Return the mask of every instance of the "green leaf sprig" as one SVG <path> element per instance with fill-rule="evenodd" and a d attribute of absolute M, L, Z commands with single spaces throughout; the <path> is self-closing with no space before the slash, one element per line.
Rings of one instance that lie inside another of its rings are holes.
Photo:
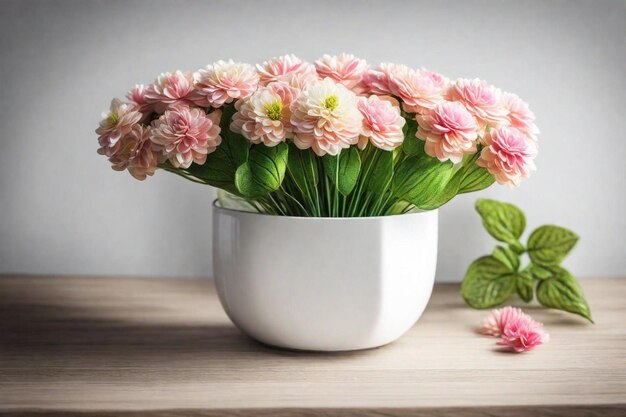
<path fill-rule="evenodd" d="M 525 229 L 526 221 L 524 213 L 515 205 L 488 199 L 477 199 L 476 208 L 483 221 L 483 225 L 489 234 L 504 245 L 497 245 L 491 255 L 481 256 L 469 266 L 461 286 L 461 294 L 468 305 L 479 309 L 490 308 L 504 303 L 513 293 L 517 293 L 526 303 L 532 301 L 535 294 L 539 303 L 546 307 L 562 310 L 579 315 L 593 322 L 590 310 L 580 285 L 570 272 L 559 265 L 575 245 L 579 238 L 575 233 L 565 228 L 553 225 L 540 226 L 531 233 L 525 246 L 519 241 Z M 522 268 L 522 256 L 525 252 L 530 259 L 529 264 Z"/>

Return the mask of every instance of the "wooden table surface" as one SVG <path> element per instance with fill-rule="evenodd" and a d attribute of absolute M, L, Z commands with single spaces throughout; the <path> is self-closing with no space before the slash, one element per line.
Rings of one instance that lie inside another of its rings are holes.
<path fill-rule="evenodd" d="M 382 348 L 359 352 L 327 354 L 286 351 L 262 346 L 239 333 L 222 311 L 210 280 L 0 276 L 0 416 L 54 415 L 59 416 L 286 416 L 291 415 L 314 416 L 482 416 L 626 416 L 626 279 L 590 279 L 582 281 L 597 324 L 591 325 L 573 315 L 531 307 L 526 310 L 544 323 L 552 338 L 549 344 L 531 352 L 517 355 L 497 351 L 494 339 L 475 334 L 475 329 L 487 312 L 468 309 L 460 299 L 457 285 L 437 285 L 427 310 L 411 331 L 397 342 Z"/>

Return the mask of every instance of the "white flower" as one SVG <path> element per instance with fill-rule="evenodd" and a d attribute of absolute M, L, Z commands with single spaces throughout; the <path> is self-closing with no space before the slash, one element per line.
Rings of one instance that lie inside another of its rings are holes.
<path fill-rule="evenodd" d="M 298 91 L 283 82 L 273 82 L 264 87 L 260 87 L 253 95 L 246 99 L 237 101 L 236 106 L 237 111 L 234 115 L 230 126 L 233 131 L 241 134 L 255 144 L 262 143 L 268 146 L 274 146 L 291 136 L 291 126 L 290 119 L 291 115 L 290 106 Z"/>
<path fill-rule="evenodd" d="M 325 78 L 324 80 L 312 83 L 305 88 L 291 107 L 292 112 L 291 121 L 293 128 L 295 145 L 301 149 L 311 148 L 319 156 L 326 154 L 337 155 L 341 150 L 357 143 L 362 127 L 362 121 L 363 117 L 357 106 L 357 96 L 341 84 L 335 83 L 331 78 Z"/>

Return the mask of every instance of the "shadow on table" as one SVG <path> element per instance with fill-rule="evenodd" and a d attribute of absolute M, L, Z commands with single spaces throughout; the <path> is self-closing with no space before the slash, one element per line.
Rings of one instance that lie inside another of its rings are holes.
<path fill-rule="evenodd" d="M 155 312 L 136 306 L 119 305 L 126 310 L 141 309 L 140 313 L 133 311 L 131 319 L 113 318 L 98 305 L 64 305 L 55 299 L 55 294 L 50 294 L 50 302 L 45 301 L 45 297 L 31 288 L 23 293 L 3 294 L 0 287 L 0 364 L 3 358 L 10 360 L 32 360 L 38 363 L 45 362 L 53 366 L 56 359 L 65 364 L 74 356 L 90 364 L 114 364 L 169 363 L 197 361 L 205 367 L 234 358 L 258 364 L 258 357 L 272 358 L 283 357 L 306 360 L 327 354 L 276 349 L 257 342 L 243 334 L 230 322 L 198 324 L 198 317 L 194 317 L 196 324 L 186 324 L 184 318 L 161 323 L 150 314 Z M 345 352 L 331 355 L 339 357 L 354 356 L 358 353 Z M 164 313 L 160 311 L 155 317 L 163 317 Z"/>

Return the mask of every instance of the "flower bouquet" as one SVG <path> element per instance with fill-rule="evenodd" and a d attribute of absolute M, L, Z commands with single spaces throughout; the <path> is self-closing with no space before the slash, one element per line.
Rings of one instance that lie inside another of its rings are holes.
<path fill-rule="evenodd" d="M 245 201 L 250 209 L 269 214 L 314 217 L 359 217 L 401 214 L 413 209 L 430 210 L 441 206 L 458 194 L 481 190 L 496 182 L 516 187 L 534 168 L 538 130 L 527 104 L 514 94 L 504 92 L 480 79 L 459 79 L 452 82 L 442 75 L 422 68 L 416 70 L 403 65 L 381 64 L 375 69 L 351 55 L 344 54 L 337 56 L 325 55 L 312 64 L 291 55 L 274 58 L 256 66 L 231 61 L 219 61 L 195 72 L 163 73 L 149 86 L 138 85 L 128 93 L 126 103 L 115 98 L 96 132 L 99 136 L 99 153 L 107 157 L 115 170 L 127 170 L 137 179 L 144 180 L 159 168 L 195 182 L 217 187 Z"/>
<path fill-rule="evenodd" d="M 222 190 L 213 211 L 213 265 L 218 294 L 226 312 L 242 331 L 266 344 L 296 349 L 327 351 L 360 349 L 381 346 L 398 338 L 412 326 L 426 307 L 433 287 L 437 255 L 437 209 L 458 194 L 481 190 L 496 182 L 516 187 L 534 168 L 538 131 L 528 105 L 514 94 L 504 93 L 481 79 L 459 79 L 453 82 L 435 72 L 388 63 L 371 68 L 362 60 L 347 54 L 323 57 L 311 64 L 290 55 L 274 58 L 257 66 L 221 60 L 195 72 L 163 73 L 149 86 L 138 85 L 128 93 L 126 103 L 116 99 L 97 130 L 101 153 L 109 158 L 114 170 L 128 170 L 133 177 L 143 181 L 159 168 L 194 182 L 213 186 Z"/>

